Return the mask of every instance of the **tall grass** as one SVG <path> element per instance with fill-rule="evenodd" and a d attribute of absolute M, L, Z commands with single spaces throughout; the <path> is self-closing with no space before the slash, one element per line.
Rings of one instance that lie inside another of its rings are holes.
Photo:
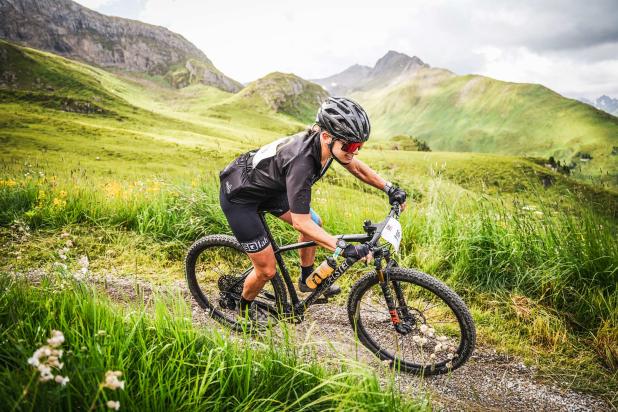
<path fill-rule="evenodd" d="M 2 332 L 0 351 L 0 403 L 10 410 L 87 410 L 92 403 L 100 410 L 108 399 L 120 400 L 121 410 L 301 410 L 305 411 L 330 410 L 423 410 L 425 401 L 414 401 L 396 393 L 392 387 L 382 388 L 376 376 L 353 367 L 341 366 L 338 371 L 330 370 L 308 360 L 289 338 L 269 336 L 257 340 L 229 339 L 212 329 L 202 330 L 192 325 L 190 309 L 180 296 L 159 296 L 151 306 L 135 305 L 128 309 L 119 308 L 95 291 L 66 277 L 46 278 L 36 287 L 0 274 L 0 325 Z M 63 330 L 65 338 L 62 374 L 71 379 L 66 387 L 61 387 L 53 382 L 28 384 L 33 375 L 33 368 L 25 362 L 52 331 Z M 97 395 L 98 385 L 107 370 L 121 370 L 126 383 L 125 390 L 112 393 L 105 389 Z"/>
<path fill-rule="evenodd" d="M 575 333 L 592 335 L 594 342 L 609 343 L 598 350 L 606 365 L 614 368 L 618 362 L 612 338 L 618 329 L 616 318 L 618 295 L 618 247 L 616 222 L 585 207 L 575 207 L 577 199 L 565 199 L 565 204 L 551 204 L 540 195 L 529 193 L 510 202 L 463 193 L 459 198 L 441 192 L 440 181 L 437 177 L 424 200 L 402 215 L 404 234 L 401 258 L 403 265 L 415 266 L 446 280 L 458 290 L 473 296 L 487 292 L 523 295 L 555 312 Z M 79 224 L 117 227 L 148 235 L 159 240 L 180 242 L 176 252 L 179 257 L 190 242 L 205 234 L 230 232 L 218 203 L 218 181 L 214 178 L 205 178 L 191 187 L 172 185 L 157 181 L 130 184 L 111 181 L 95 181 L 77 186 L 33 179 L 19 182 L 4 180 L 0 187 L 0 224 L 7 225 L 17 219 L 25 220 L 31 227 L 59 228 L 69 224 Z M 362 217 L 383 218 L 387 204 L 370 193 L 355 194 L 345 179 L 330 184 L 328 196 L 318 195 L 315 200 L 330 232 L 338 233 L 358 233 Z M 297 234 L 291 227 L 273 219 L 273 231 L 280 242 L 295 242 Z M 348 198 L 360 205 L 353 210 L 340 207 L 342 200 Z"/>

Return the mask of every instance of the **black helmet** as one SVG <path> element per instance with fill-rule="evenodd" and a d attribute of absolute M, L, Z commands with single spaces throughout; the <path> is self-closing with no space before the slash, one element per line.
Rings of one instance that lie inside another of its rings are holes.
<path fill-rule="evenodd" d="M 364 142 L 368 140 L 370 133 L 370 123 L 367 115 L 363 108 L 357 103 L 348 98 L 338 97 L 328 97 L 322 104 L 318 111 L 316 118 L 316 123 L 336 138 L 339 138 L 351 142 Z"/>

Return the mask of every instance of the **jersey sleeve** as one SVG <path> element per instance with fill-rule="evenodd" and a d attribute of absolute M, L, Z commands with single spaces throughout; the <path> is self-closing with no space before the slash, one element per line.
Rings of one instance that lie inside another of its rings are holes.
<path fill-rule="evenodd" d="M 309 157 L 298 157 L 290 164 L 286 178 L 286 189 L 291 213 L 300 214 L 310 214 L 311 188 L 314 171 L 314 161 Z"/>

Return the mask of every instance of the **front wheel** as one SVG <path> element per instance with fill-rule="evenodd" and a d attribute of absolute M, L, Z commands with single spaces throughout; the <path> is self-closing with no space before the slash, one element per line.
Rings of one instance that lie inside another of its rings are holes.
<path fill-rule="evenodd" d="M 348 302 L 348 313 L 350 322 L 360 342 L 382 360 L 391 361 L 391 365 L 397 369 L 425 376 L 446 373 L 463 365 L 472 354 L 475 344 L 475 327 L 469 311 L 460 297 L 443 283 L 426 274 L 412 269 L 394 268 L 388 270 L 386 286 L 389 290 L 396 308 L 397 327 L 393 323 L 393 314 L 389 312 L 382 287 L 374 271 L 361 278 L 353 287 Z"/>

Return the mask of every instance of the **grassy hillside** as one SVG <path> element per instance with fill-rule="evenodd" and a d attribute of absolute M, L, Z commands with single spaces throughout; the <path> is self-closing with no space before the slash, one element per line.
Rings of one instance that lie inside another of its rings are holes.
<path fill-rule="evenodd" d="M 198 85 L 179 90 L 166 87 L 156 78 L 135 78 L 96 69 L 52 55 L 1 43 L 2 55 L 15 52 L 10 71 L 17 79 L 0 86 L 0 246 L 0 272 L 55 269 L 61 258 L 58 252 L 71 240 L 66 264 L 73 268 L 79 255 L 88 255 L 92 270 L 129 277 L 140 277 L 165 284 L 182 279 L 182 261 L 188 245 L 200 235 L 230 231 L 217 203 L 217 172 L 238 153 L 304 127 L 298 120 L 260 105 L 251 110 L 234 95 Z M 448 282 L 470 305 L 479 328 L 479 342 L 526 357 L 548 379 L 602 394 L 611 399 L 618 385 L 614 371 L 618 365 L 618 296 L 617 192 L 593 187 L 558 174 L 543 166 L 538 159 L 486 154 L 381 150 L 376 146 L 364 148 L 359 158 L 410 191 L 412 202 L 401 220 L 405 231 L 401 264 L 415 266 Z M 312 203 L 332 233 L 359 232 L 364 219 L 381 220 L 389 207 L 382 192 L 362 185 L 336 164 L 315 188 Z M 53 104 L 69 97 L 99 106 L 105 112 L 75 111 Z M 270 219 L 279 240 L 295 240 L 294 230 Z M 35 67 L 41 81 L 32 81 L 15 68 L 19 65 Z M 362 268 L 343 280 L 344 291 L 366 269 Z M 559 379 L 560 373 L 569 376 L 570 382 Z"/>
<path fill-rule="evenodd" d="M 321 86 L 303 79 L 293 74 L 274 72 L 251 83 L 237 94 L 235 101 L 249 111 L 262 110 L 264 107 L 273 111 L 288 114 L 308 124 L 315 122 L 315 114 L 322 101 L 329 95 Z"/>
<path fill-rule="evenodd" d="M 576 163 L 576 175 L 592 176 L 616 186 L 618 182 L 618 156 L 611 154 L 613 146 L 618 146 L 618 118 L 574 100 L 567 99 L 540 85 L 508 83 L 476 75 L 456 76 L 449 72 L 437 69 L 421 69 L 407 82 L 388 89 L 375 89 L 354 95 L 369 111 L 374 128 L 374 136 L 379 139 L 386 139 L 397 134 L 409 134 L 425 140 L 433 150 L 468 151 L 546 157 L 553 156 L 559 160 Z M 591 154 L 592 160 L 581 160 L 583 153 Z"/>

